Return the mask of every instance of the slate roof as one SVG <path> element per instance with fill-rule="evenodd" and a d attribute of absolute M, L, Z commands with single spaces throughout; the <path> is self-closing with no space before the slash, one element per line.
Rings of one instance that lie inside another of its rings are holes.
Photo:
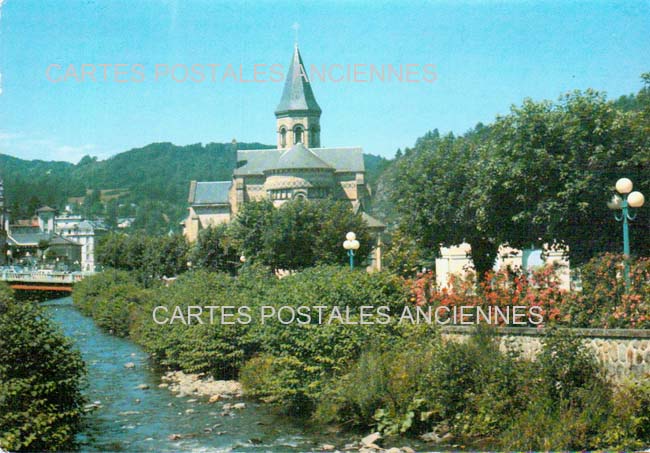
<path fill-rule="evenodd" d="M 8 240 L 10 244 L 17 246 L 30 246 L 34 247 L 38 245 L 40 241 L 47 241 L 51 238 L 50 234 L 41 232 L 37 228 L 35 232 L 34 230 L 25 228 L 24 231 L 16 231 L 12 230 L 8 235 Z"/>
<path fill-rule="evenodd" d="M 191 185 L 189 198 L 191 204 L 200 205 L 223 204 L 229 204 L 229 191 L 231 187 L 231 181 L 209 181 L 207 182 L 196 182 Z"/>
<path fill-rule="evenodd" d="M 296 43 L 290 65 L 286 76 L 285 83 L 281 99 L 276 109 L 275 114 L 280 115 L 293 111 L 306 111 L 320 115 L 321 109 L 317 103 L 307 76 L 309 71 L 304 65 L 297 45 Z M 303 70 L 299 70 L 302 66 Z"/>
<path fill-rule="evenodd" d="M 302 143 L 298 143 L 291 148 L 281 153 L 274 165 L 272 165 L 270 169 L 327 169 L 334 170 L 331 166 L 313 152 L 306 148 Z"/>
<path fill-rule="evenodd" d="M 73 246 L 82 247 L 81 244 L 67 238 L 61 237 L 63 236 L 56 235 L 49 241 L 49 245 L 52 246 Z"/>
<path fill-rule="evenodd" d="M 345 148 L 310 148 L 309 151 L 338 172 L 365 172 L 363 156 L 363 150 L 359 147 L 347 147 Z M 273 169 L 277 169 L 279 164 L 278 162 L 285 151 L 274 149 L 265 149 L 261 150 L 239 150 L 237 154 L 238 168 L 235 169 L 234 174 L 239 176 L 252 175 L 263 175 L 265 170 Z"/>

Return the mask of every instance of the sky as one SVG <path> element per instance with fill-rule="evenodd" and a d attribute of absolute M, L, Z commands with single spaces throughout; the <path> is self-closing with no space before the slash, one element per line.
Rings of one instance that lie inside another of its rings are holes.
<path fill-rule="evenodd" d="M 184 144 L 237 141 L 276 144 L 275 112 L 284 85 L 269 71 L 272 65 L 287 71 L 296 35 L 305 65 L 327 70 L 325 81 L 312 77 L 312 88 L 322 109 L 321 142 L 323 146 L 362 146 L 365 152 L 390 157 L 432 129 L 462 134 L 479 122 L 489 123 L 526 98 L 556 100 L 561 94 L 576 89 L 592 88 L 606 92 L 610 98 L 639 91 L 641 74 L 650 71 L 650 1 L 404 1 L 209 1 L 139 0 L 81 1 L 0 0 L 0 152 L 27 159 L 77 161 L 86 154 L 103 158 L 154 142 Z M 401 80 L 369 80 L 368 67 L 409 67 L 412 75 Z M 348 65 L 358 65 L 358 76 L 338 81 Z M 194 67 L 204 74 L 203 80 L 190 70 Z"/>

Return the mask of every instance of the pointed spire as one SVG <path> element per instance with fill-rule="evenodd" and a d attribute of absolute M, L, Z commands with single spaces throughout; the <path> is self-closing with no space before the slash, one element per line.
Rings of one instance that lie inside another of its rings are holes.
<path fill-rule="evenodd" d="M 296 42 L 290 66 L 286 75 L 286 79 L 284 88 L 280 102 L 275 112 L 276 116 L 285 115 L 295 111 L 302 112 L 306 112 L 317 115 L 321 115 L 321 110 L 314 96 L 307 74 L 307 70 L 304 65 L 299 50 L 298 45 Z"/>

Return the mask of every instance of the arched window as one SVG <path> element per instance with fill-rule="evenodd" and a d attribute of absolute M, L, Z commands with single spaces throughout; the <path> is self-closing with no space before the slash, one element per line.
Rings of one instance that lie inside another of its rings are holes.
<path fill-rule="evenodd" d="M 303 127 L 301 126 L 295 126 L 294 131 L 294 144 L 301 143 L 303 142 Z"/>
<path fill-rule="evenodd" d="M 286 147 L 286 135 L 287 131 L 286 128 L 282 127 L 280 130 L 280 137 L 281 147 Z"/>

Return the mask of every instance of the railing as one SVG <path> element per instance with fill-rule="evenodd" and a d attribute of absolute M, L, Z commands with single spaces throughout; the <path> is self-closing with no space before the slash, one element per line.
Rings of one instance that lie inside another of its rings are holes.
<path fill-rule="evenodd" d="M 73 284 L 80 281 L 85 277 L 93 273 L 87 273 L 77 272 L 71 273 L 51 271 L 36 270 L 34 271 L 19 271 L 21 272 L 2 270 L 4 271 L 0 271 L 0 281 L 16 282 L 43 283 Z"/>

